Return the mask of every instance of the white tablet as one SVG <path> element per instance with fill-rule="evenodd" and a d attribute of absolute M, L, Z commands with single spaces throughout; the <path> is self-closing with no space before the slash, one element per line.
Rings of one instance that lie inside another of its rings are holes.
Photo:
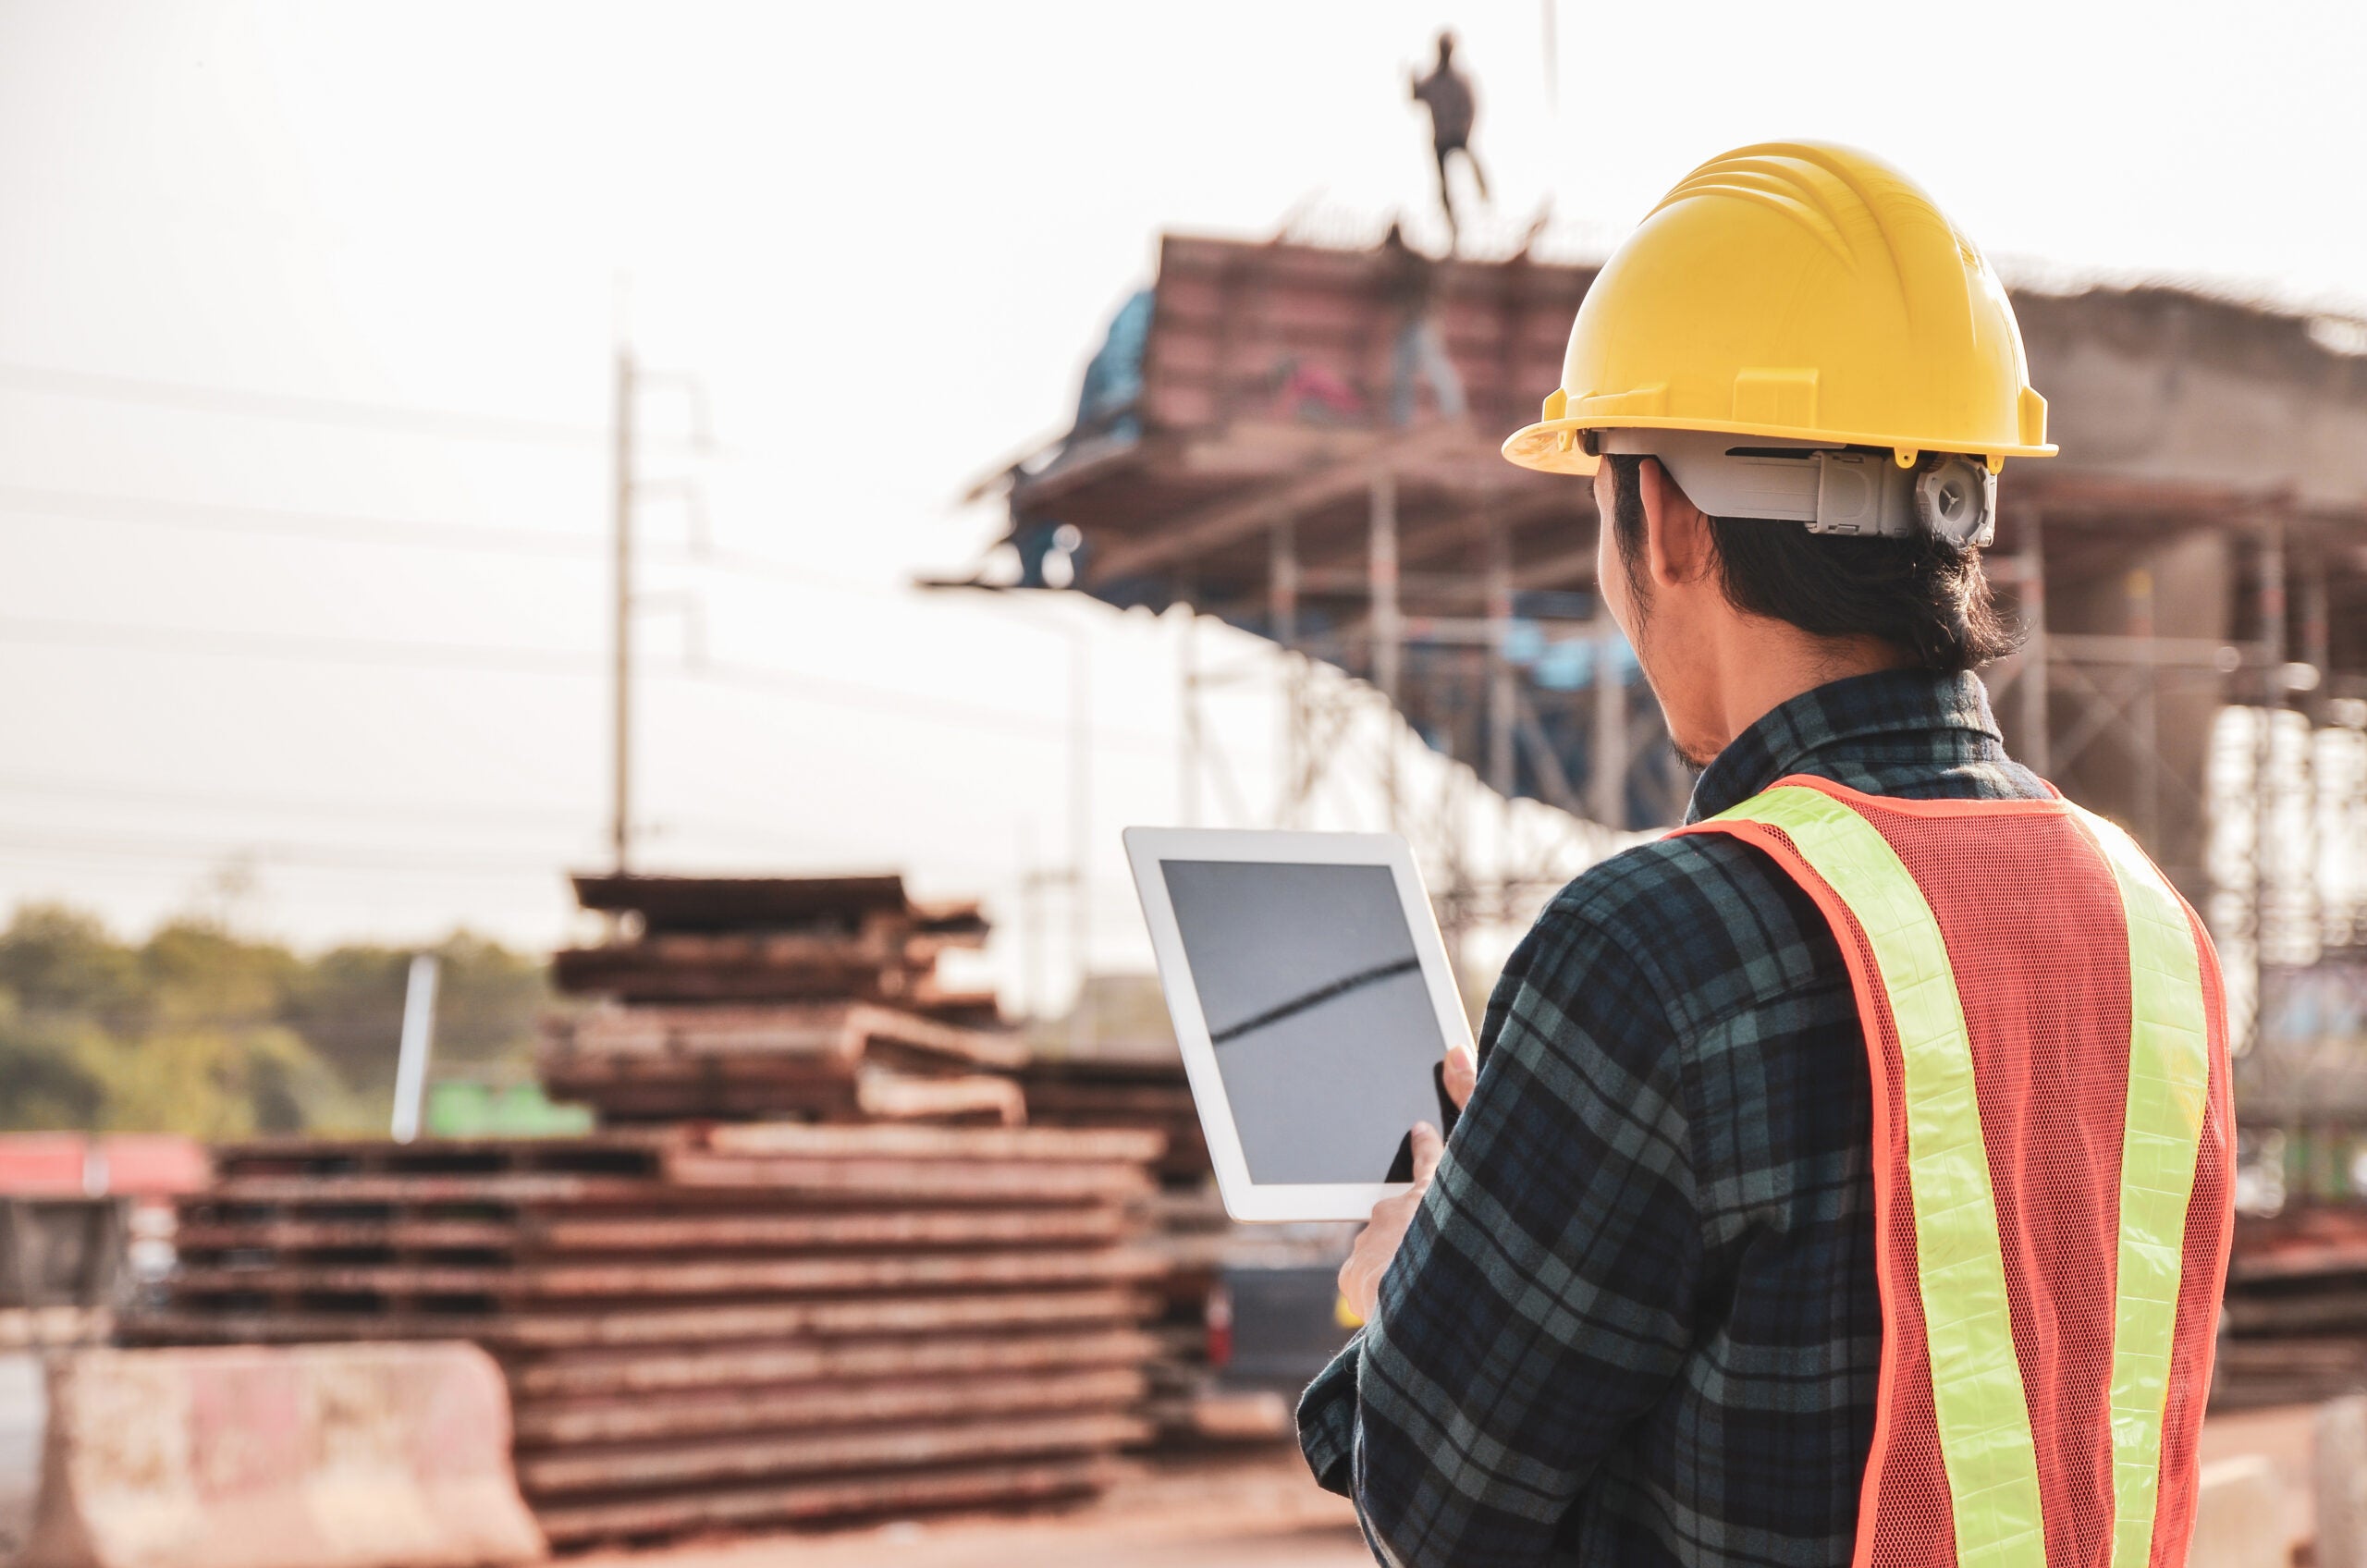
<path fill-rule="evenodd" d="M 1470 1045 L 1470 1033 L 1442 939 L 1405 840 L 1394 835 L 1134 827 L 1123 834 L 1166 997 L 1227 1211 L 1240 1221 L 1365 1219 L 1377 1200 L 1403 1190 L 1410 1170 L 1410 1129 L 1419 1120 L 1445 1129 L 1453 1120 L 1441 1072 L 1449 1047 Z"/>

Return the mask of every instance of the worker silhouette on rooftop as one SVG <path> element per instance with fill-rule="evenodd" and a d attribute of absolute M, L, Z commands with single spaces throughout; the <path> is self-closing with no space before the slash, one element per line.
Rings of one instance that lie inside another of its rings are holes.
<path fill-rule="evenodd" d="M 1392 221 L 1377 251 L 1381 299 L 1393 320 L 1389 416 L 1391 424 L 1403 428 L 1414 422 L 1418 393 L 1417 379 L 1429 382 L 1439 418 L 1460 421 L 1467 411 L 1464 390 L 1436 318 L 1437 263 L 1407 242 L 1400 223 Z"/>
<path fill-rule="evenodd" d="M 1440 197 L 1449 226 L 1452 248 L 1459 250 L 1460 224 L 1448 177 L 1449 154 L 1459 151 L 1469 166 L 1482 202 L 1491 201 L 1483 170 L 1469 144 L 1476 118 L 1476 97 L 1470 80 L 1453 64 L 1456 42 L 1452 31 L 1441 31 L 1438 38 L 1436 64 L 1429 76 L 1411 80 L 1411 98 L 1426 106 L 1430 116 Z"/>

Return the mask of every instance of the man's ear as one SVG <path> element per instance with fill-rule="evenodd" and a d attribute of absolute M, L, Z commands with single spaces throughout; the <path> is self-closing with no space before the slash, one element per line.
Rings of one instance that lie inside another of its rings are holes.
<path fill-rule="evenodd" d="M 1679 587 L 1698 580 L 1708 567 L 1712 547 L 1707 517 L 1688 499 L 1656 458 L 1648 458 L 1639 467 L 1638 481 L 1647 526 L 1647 568 L 1656 587 Z"/>

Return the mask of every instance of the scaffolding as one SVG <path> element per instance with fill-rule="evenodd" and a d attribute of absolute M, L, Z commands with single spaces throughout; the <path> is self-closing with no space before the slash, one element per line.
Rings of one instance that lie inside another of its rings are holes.
<path fill-rule="evenodd" d="M 1270 642 L 1285 710 L 1285 789 L 1269 811 L 1229 801 L 1236 824 L 1295 826 L 1325 789 L 1355 789 L 1417 843 L 1449 931 L 1527 917 L 1581 856 L 1681 819 L 1689 788 L 1634 658 L 1594 591 L 1598 521 L 1588 485 L 1512 468 L 1495 447 L 1559 381 L 1563 340 L 1595 269 L 1530 260 L 1439 263 L 1426 313 L 1452 356 L 1467 417 L 1408 406 L 1406 314 L 1387 252 L 1169 236 L 1154 288 L 1132 300 L 1090 371 L 1076 429 L 1004 474 L 1012 522 L 1003 545 L 1023 582 L 1064 583 L 1112 605 L 1213 617 Z M 2128 826 L 2212 924 L 2226 958 L 2253 1107 L 2291 1119 L 2336 1076 L 2367 1121 L 2367 1052 L 2355 1027 L 2289 1047 L 2273 995 L 2302 971 L 2318 996 L 2358 941 L 2321 942 L 2300 965 L 2273 937 L 2280 900 L 2272 800 L 2306 771 L 2314 821 L 2361 809 L 2367 768 L 2318 767 L 2339 745 L 2262 740 L 2251 794 L 2213 787 L 2214 738 L 2229 710 L 2264 714 L 2258 735 L 2358 733 L 2367 723 L 2367 365 L 2352 326 L 2190 290 L 2150 288 L 2014 293 L 2036 384 L 2048 393 L 2061 459 L 2009 465 L 1989 577 L 2027 641 L 1986 677 L 2008 746 L 2074 796 Z M 1203 669 L 1184 634 L 1184 801 L 1227 796 L 1222 749 L 1200 713 L 1203 692 L 1239 673 Z M 1528 850 L 1476 870 L 1466 851 L 1473 810 L 1524 800 L 1551 807 Z M 1399 741 L 1346 746 L 1354 716 L 1378 702 L 1449 764 L 1433 798 L 1412 798 Z M 2226 819 L 2250 812 L 2258 821 L 2239 854 Z"/>

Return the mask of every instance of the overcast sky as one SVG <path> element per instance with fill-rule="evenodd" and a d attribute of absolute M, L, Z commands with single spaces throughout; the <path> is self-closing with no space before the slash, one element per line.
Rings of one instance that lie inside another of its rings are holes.
<path fill-rule="evenodd" d="M 656 443 L 648 471 L 697 478 L 720 560 L 687 559 L 684 508 L 649 503 L 650 592 L 695 607 L 711 667 L 688 672 L 689 617 L 645 615 L 642 790 L 650 865 L 747 870 L 901 866 L 929 894 L 987 894 L 1009 916 L 1024 870 L 1063 854 L 1070 624 L 1094 650 L 1097 954 L 1110 964 L 1141 957 L 1115 831 L 1177 814 L 1175 628 L 1141 616 L 912 594 L 911 573 L 967 565 L 999 521 L 958 503 L 968 479 L 1064 425 L 1078 370 L 1168 227 L 1260 236 L 1295 209 L 1344 234 L 1429 201 L 1426 130 L 1404 87 L 1441 21 L 1458 29 L 1483 96 L 1478 141 L 1509 231 L 1550 201 L 1570 244 L 1617 234 L 1695 162 L 1745 141 L 1821 135 L 1873 147 L 1918 176 L 1991 252 L 2094 273 L 2192 276 L 2299 300 L 2367 299 L 2367 204 L 2359 201 L 2367 7 L 1562 4 L 1551 74 L 1541 4 L 695 6 L 0 2 L 0 899 L 69 897 L 132 927 L 234 889 L 237 918 L 297 941 L 423 937 L 460 923 L 539 945 L 568 925 L 561 866 L 598 863 L 605 840 L 608 358 L 621 320 L 646 362 L 702 378 L 723 451 L 703 459 Z M 1249 794 L 1262 798 L 1271 714 L 1243 697 L 1228 712 Z M 644 415 L 661 437 L 683 431 L 680 404 L 653 396 Z"/>

